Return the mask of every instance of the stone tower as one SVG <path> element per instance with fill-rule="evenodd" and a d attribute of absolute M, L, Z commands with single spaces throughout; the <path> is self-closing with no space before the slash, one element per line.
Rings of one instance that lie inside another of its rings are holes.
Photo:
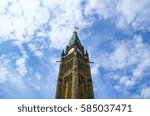
<path fill-rule="evenodd" d="M 93 99 L 94 97 L 92 81 L 90 68 L 89 61 L 89 56 L 87 50 L 85 53 L 84 48 L 81 44 L 76 31 L 74 31 L 71 39 L 68 46 L 66 46 L 66 50 L 64 51 L 63 49 L 61 56 L 60 66 L 58 78 L 57 82 L 56 95 L 56 99 Z"/>

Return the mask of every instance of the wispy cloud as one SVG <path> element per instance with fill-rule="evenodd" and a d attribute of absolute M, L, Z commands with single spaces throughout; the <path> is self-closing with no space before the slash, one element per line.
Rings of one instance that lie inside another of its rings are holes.
<path fill-rule="evenodd" d="M 15 56 L 8 56 L 10 57 L 3 55 L 0 57 L 0 65 L 1 63 L 0 70 L 0 86 L 4 84 L 4 83 L 7 84 L 11 84 L 9 85 L 14 87 L 13 88 L 17 89 L 15 90 L 23 91 L 27 89 L 26 85 L 23 80 L 21 76 L 18 75 L 15 71 L 14 69 L 13 71 L 13 65 L 11 60 L 14 58 L 15 58 Z M 5 86 L 3 89 L 5 90 Z M 11 59 L 9 58 L 11 57 Z"/>
<path fill-rule="evenodd" d="M 143 88 L 141 91 L 141 96 L 144 98 L 150 98 L 150 88 L 149 87 L 147 88 Z"/>
<path fill-rule="evenodd" d="M 147 84 L 149 83 L 141 83 L 140 85 L 140 81 L 146 79 L 149 74 L 150 62 L 149 58 L 150 56 L 149 51 L 150 49 L 148 45 L 143 43 L 143 40 L 141 36 L 137 35 L 135 36 L 134 36 L 132 40 L 128 40 L 128 42 L 124 41 L 120 41 L 116 42 L 116 41 L 113 42 L 114 50 L 111 52 L 105 53 L 107 52 L 99 52 L 99 55 L 93 56 L 93 60 L 97 63 L 93 66 L 92 71 L 94 71 L 93 74 L 95 74 L 95 73 L 100 76 L 98 77 L 105 78 L 105 81 L 108 81 L 114 81 L 112 85 L 113 86 L 115 87 L 113 88 L 119 92 L 123 92 L 120 90 L 124 89 L 124 91 L 127 91 L 128 97 L 132 97 L 132 91 L 130 95 L 129 94 L 130 92 L 135 86 L 143 85 L 143 86 L 141 86 L 140 91 L 142 91 L 144 86 L 145 84 L 145 86 L 149 87 Z M 106 72 L 101 73 L 101 68 L 104 68 Z M 137 96 L 139 93 L 140 92 L 137 92 Z M 145 98 L 142 96 L 141 96 L 141 97 Z"/>

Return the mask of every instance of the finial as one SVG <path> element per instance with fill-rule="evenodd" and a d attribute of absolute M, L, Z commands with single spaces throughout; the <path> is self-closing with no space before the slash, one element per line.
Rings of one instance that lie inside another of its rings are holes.
<path fill-rule="evenodd" d="M 61 56 L 63 58 L 65 55 L 64 51 L 63 49 Z"/>
<path fill-rule="evenodd" d="M 86 51 L 86 55 L 89 56 L 87 50 Z"/>
<path fill-rule="evenodd" d="M 85 55 L 88 59 L 89 55 L 87 51 L 87 49 Z"/>
<path fill-rule="evenodd" d="M 74 26 L 74 31 L 76 32 L 79 28 L 79 26 Z"/>

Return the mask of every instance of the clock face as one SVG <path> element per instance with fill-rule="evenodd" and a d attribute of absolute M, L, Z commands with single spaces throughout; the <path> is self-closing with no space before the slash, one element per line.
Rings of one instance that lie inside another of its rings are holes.
<path fill-rule="evenodd" d="M 68 54 L 72 53 L 74 50 L 74 48 L 73 48 L 69 50 Z"/>

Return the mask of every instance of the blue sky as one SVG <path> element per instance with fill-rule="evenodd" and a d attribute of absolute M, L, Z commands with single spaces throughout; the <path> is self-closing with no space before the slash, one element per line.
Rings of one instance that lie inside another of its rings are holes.
<path fill-rule="evenodd" d="M 73 0 L 1 0 L 0 3 L 0 98 L 55 98 L 56 83 L 58 74 L 59 64 L 55 62 L 60 59 L 61 52 L 68 44 L 73 32 L 75 26 L 79 26 L 78 34 L 81 42 L 88 51 L 90 56 L 90 60 L 94 62 L 91 66 L 95 98 L 150 98 L 150 19 L 150 0 Z"/>

